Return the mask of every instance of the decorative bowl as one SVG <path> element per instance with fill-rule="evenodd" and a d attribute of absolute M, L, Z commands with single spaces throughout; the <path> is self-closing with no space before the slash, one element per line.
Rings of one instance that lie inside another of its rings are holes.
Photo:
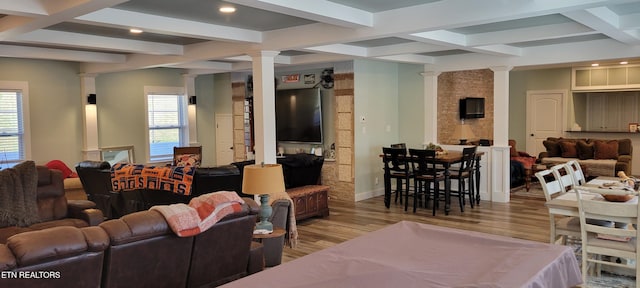
<path fill-rule="evenodd" d="M 608 201 L 611 202 L 625 202 L 632 199 L 635 196 L 631 195 L 622 195 L 606 194 L 601 195 Z"/>

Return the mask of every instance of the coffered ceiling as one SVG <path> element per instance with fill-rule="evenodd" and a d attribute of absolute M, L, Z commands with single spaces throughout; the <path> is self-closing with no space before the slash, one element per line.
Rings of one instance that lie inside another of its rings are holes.
<path fill-rule="evenodd" d="M 260 51 L 281 51 L 275 62 L 280 66 L 298 66 L 365 58 L 411 63 L 425 64 L 425 69 L 443 71 L 508 66 L 519 68 L 586 65 L 596 61 L 606 64 L 624 60 L 640 64 L 640 6 L 639 0 L 320 0 L 21 0 L 0 0 L 0 57 L 47 59 L 80 62 L 84 73 L 99 73 L 156 67 L 182 68 L 193 74 L 247 70 L 251 68 L 251 55 Z M 236 13 L 224 14 L 217 10 L 224 5 L 235 6 Z M 129 28 L 143 29 L 141 34 L 130 34 Z"/>

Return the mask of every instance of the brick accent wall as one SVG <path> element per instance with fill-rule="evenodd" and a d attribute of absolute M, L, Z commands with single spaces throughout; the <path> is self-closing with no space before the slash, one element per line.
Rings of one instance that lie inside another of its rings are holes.
<path fill-rule="evenodd" d="M 494 106 L 493 89 L 494 78 L 493 73 L 490 69 L 482 69 L 480 70 L 473 70 L 449 72 L 444 72 L 439 75 L 438 80 L 438 141 L 442 144 L 458 144 L 459 140 L 452 137 L 454 129 L 454 125 L 461 123 L 459 112 L 459 99 L 470 97 L 476 97 L 485 98 L 485 118 L 475 119 L 466 119 L 465 124 L 471 125 L 472 130 L 477 138 L 468 140 L 487 139 L 493 139 L 493 133 Z"/>

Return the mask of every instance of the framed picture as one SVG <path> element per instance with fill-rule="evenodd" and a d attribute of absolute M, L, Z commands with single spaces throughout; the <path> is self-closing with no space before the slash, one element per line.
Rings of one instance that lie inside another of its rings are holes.
<path fill-rule="evenodd" d="M 122 146 L 118 147 L 104 147 L 100 149 L 101 156 L 101 160 L 109 162 L 112 166 L 116 163 L 123 162 L 130 163 L 134 163 L 135 159 L 134 154 L 134 146 Z"/>
<path fill-rule="evenodd" d="M 307 84 L 315 84 L 315 74 L 305 74 L 304 77 L 304 83 Z"/>
<path fill-rule="evenodd" d="M 638 126 L 640 124 L 636 123 L 629 123 L 628 126 L 629 132 L 637 132 Z"/>

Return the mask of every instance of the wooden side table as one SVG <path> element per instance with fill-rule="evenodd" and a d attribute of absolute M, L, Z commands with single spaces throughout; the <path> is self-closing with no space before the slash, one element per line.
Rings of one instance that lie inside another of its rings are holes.
<path fill-rule="evenodd" d="M 262 242 L 264 248 L 265 267 L 272 267 L 281 264 L 282 258 L 282 254 L 284 243 L 284 236 L 286 232 L 284 228 L 274 228 L 273 232 L 268 234 L 253 234 L 253 239 L 258 242 Z"/>

